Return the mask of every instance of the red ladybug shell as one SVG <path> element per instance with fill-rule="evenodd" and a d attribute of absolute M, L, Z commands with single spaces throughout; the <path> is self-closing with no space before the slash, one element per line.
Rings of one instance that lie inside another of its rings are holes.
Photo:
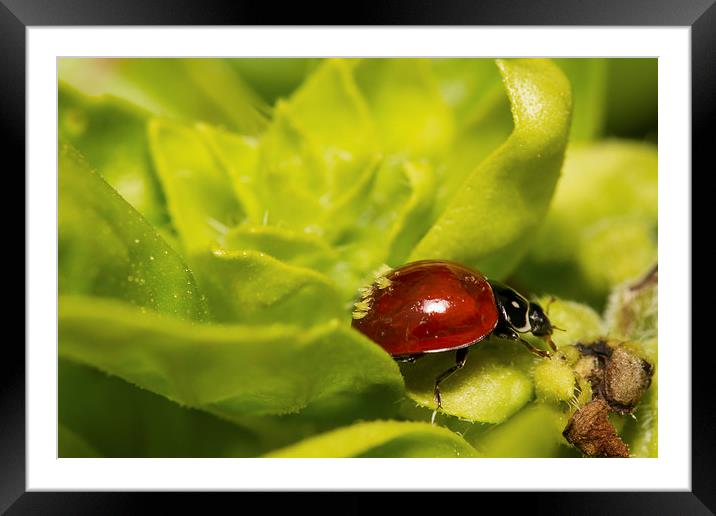
<path fill-rule="evenodd" d="M 498 324 L 498 312 L 492 288 L 485 277 L 477 271 L 452 262 L 426 260 L 411 263 L 393 270 L 383 277 L 379 277 L 371 287 L 363 290 L 363 300 L 357 303 L 352 325 L 381 346 L 393 356 L 398 356 L 454 350 L 474 344 L 489 335 Z"/>

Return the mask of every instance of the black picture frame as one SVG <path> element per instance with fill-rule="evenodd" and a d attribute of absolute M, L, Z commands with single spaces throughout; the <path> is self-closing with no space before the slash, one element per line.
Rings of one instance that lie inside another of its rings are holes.
<path fill-rule="evenodd" d="M 461 25 L 682 26 L 691 28 L 692 118 L 692 170 L 705 175 L 713 168 L 707 155 L 716 140 L 710 130 L 716 110 L 716 0 L 603 0 L 590 2 L 569 0 L 490 0 L 462 4 L 454 1 L 405 0 L 391 3 L 353 4 L 347 9 L 314 8 L 303 3 L 275 5 L 267 3 L 165 0 L 0 0 L 0 75 L 0 123 L 3 127 L 5 156 L 15 156 L 16 167 L 25 167 L 25 108 L 26 29 L 33 26 L 114 25 L 295 25 L 301 21 L 315 26 L 321 14 L 325 25 Z M 500 496 L 499 507 L 502 511 L 524 504 L 531 512 L 557 514 L 710 514 L 716 511 L 716 432 L 713 383 L 708 382 L 714 364 L 709 346 L 692 346 L 692 488 L 691 492 L 579 493 L 479 494 L 481 506 L 489 498 Z M 0 512 L 11 514 L 101 513 L 106 514 L 139 512 L 148 506 L 147 493 L 51 493 L 25 492 L 25 351 L 17 342 L 9 339 L 4 343 L 0 382 Z M 424 504 L 430 498 L 424 493 L 401 499 L 401 505 Z M 363 513 L 373 503 L 362 500 L 347 507 Z M 446 507 L 456 498 L 443 494 L 438 497 Z M 696 334 L 685 329 L 684 340 L 692 340 Z M 179 501 L 185 509 L 192 506 L 182 497 Z M 325 497 L 320 505 L 331 506 Z M 161 503 L 168 503 L 167 496 L 162 496 Z"/>

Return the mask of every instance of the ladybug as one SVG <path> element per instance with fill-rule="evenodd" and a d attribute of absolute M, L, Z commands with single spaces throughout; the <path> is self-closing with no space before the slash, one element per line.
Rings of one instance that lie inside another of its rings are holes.
<path fill-rule="evenodd" d="M 528 300 L 513 289 L 499 282 L 488 279 L 478 271 L 453 262 L 440 260 L 424 260 L 407 264 L 396 269 L 385 269 L 377 273 L 376 280 L 371 286 L 361 289 L 361 299 L 355 303 L 352 326 L 378 344 L 396 360 L 411 362 L 428 353 L 456 352 L 456 363 L 436 378 L 434 388 L 436 408 L 432 418 L 441 407 L 440 383 L 464 366 L 470 347 L 491 335 L 501 338 L 519 341 L 533 353 L 543 358 L 551 356 L 521 338 L 519 334 L 528 332 L 546 339 L 551 349 L 557 351 L 551 337 L 554 328 L 540 304 Z"/>

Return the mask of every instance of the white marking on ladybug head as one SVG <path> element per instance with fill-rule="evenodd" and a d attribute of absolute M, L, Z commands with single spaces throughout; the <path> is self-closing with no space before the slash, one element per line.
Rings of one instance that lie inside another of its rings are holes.
<path fill-rule="evenodd" d="M 520 306 L 518 302 L 513 300 L 511 303 L 513 307 L 518 308 L 520 308 Z"/>

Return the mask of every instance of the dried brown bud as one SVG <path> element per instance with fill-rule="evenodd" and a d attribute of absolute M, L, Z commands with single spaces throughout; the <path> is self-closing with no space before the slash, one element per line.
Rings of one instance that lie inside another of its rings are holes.
<path fill-rule="evenodd" d="M 621 346 L 614 349 L 612 354 L 606 365 L 602 390 L 605 398 L 613 410 L 620 414 L 632 413 L 651 383 L 651 378 L 653 374 L 653 366 L 627 348 Z"/>
<path fill-rule="evenodd" d="M 587 456 L 594 457 L 629 457 L 629 449 L 617 434 L 616 430 L 608 418 L 610 407 L 603 398 L 597 398 L 584 406 L 571 417 L 563 433 L 564 437 Z"/>

